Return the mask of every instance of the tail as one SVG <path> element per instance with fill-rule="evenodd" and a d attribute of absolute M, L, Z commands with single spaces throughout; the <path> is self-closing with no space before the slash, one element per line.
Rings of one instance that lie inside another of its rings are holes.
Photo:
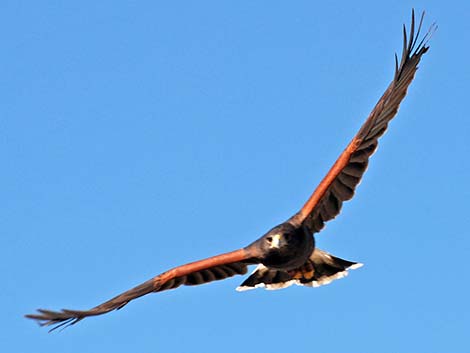
<path fill-rule="evenodd" d="M 362 266 L 363 264 L 342 259 L 331 255 L 326 252 L 319 249 L 315 249 L 305 264 L 299 268 L 289 271 L 269 269 L 263 265 L 259 265 L 255 270 L 236 290 L 241 291 L 257 288 L 264 288 L 270 290 L 280 289 L 285 288 L 294 284 L 303 286 L 316 287 L 323 285 L 328 284 L 337 279 L 342 278 L 348 275 L 348 270 L 356 269 Z"/>

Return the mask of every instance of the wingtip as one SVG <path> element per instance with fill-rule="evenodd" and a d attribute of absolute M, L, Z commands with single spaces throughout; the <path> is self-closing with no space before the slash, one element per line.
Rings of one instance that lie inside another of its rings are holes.
<path fill-rule="evenodd" d="M 62 309 L 61 311 L 53 311 L 45 309 L 37 309 L 38 313 L 34 314 L 28 314 L 24 315 L 25 318 L 33 320 L 41 327 L 53 326 L 47 331 L 50 333 L 60 328 L 64 329 L 69 326 L 73 325 L 83 319 L 79 317 L 72 317 L 68 314 L 66 309 Z"/>

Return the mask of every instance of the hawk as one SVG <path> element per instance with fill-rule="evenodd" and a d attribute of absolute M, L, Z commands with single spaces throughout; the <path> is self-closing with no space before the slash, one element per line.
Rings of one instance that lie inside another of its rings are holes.
<path fill-rule="evenodd" d="M 26 315 L 27 318 L 37 320 L 41 326 L 52 326 L 52 330 L 65 325 L 72 325 L 87 317 L 104 314 L 123 307 L 131 301 L 146 294 L 173 289 L 183 285 L 198 285 L 239 275 L 246 274 L 249 265 L 257 265 L 256 270 L 236 289 L 241 291 L 261 287 L 268 289 L 278 289 L 287 287 L 293 284 L 312 287 L 324 285 L 347 275 L 349 270 L 359 268 L 362 264 L 342 259 L 316 248 L 314 234 L 320 232 L 324 227 L 326 222 L 336 217 L 340 212 L 343 202 L 351 199 L 368 165 L 369 158 L 377 149 L 379 137 L 386 131 L 388 124 L 395 115 L 415 75 L 421 58 L 428 50 L 427 43 L 437 27 L 434 23 L 418 43 L 424 12 L 415 33 L 415 18 L 413 9 L 409 37 L 405 26 L 403 26 L 403 51 L 400 62 L 395 54 L 395 73 L 392 81 L 358 132 L 344 150 L 310 197 L 300 210 L 285 222 L 273 228 L 249 245 L 240 249 L 186 264 L 173 268 L 89 310 L 67 310 L 55 311 L 39 309 L 38 313 Z"/>

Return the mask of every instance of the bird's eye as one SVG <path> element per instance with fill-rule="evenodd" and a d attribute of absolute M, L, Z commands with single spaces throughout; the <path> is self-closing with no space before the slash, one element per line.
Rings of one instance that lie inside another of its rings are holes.
<path fill-rule="evenodd" d="M 273 240 L 273 239 L 270 235 L 268 238 L 267 236 L 267 241 L 271 243 Z"/>

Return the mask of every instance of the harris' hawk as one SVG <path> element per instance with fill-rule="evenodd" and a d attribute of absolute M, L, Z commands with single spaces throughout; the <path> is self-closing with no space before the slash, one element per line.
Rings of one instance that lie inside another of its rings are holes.
<path fill-rule="evenodd" d="M 315 247 L 315 240 L 313 235 L 321 230 L 326 222 L 336 217 L 340 212 L 343 202 L 351 199 L 367 167 L 369 158 L 376 150 L 379 137 L 384 134 L 389 122 L 396 114 L 400 104 L 405 96 L 417 70 L 421 57 L 428 49 L 427 43 L 437 26 L 433 25 L 418 43 L 424 12 L 415 33 L 415 18 L 413 10 L 409 38 L 404 25 L 403 53 L 400 62 L 395 54 L 395 76 L 365 122 L 307 201 L 299 211 L 285 222 L 273 228 L 260 238 L 244 248 L 173 268 L 89 310 L 82 311 L 65 309 L 58 311 L 39 309 L 38 313 L 26 315 L 27 318 L 37 320 L 43 327 L 52 325 L 54 329 L 64 325 L 72 325 L 86 317 L 100 315 L 121 308 L 131 301 L 146 294 L 177 288 L 182 285 L 197 285 L 246 273 L 248 265 L 257 264 L 256 270 L 236 289 L 241 291 L 258 287 L 269 289 L 280 289 L 294 284 L 313 287 L 322 285 L 347 275 L 347 270 L 359 268 L 362 264 L 341 259 Z"/>

